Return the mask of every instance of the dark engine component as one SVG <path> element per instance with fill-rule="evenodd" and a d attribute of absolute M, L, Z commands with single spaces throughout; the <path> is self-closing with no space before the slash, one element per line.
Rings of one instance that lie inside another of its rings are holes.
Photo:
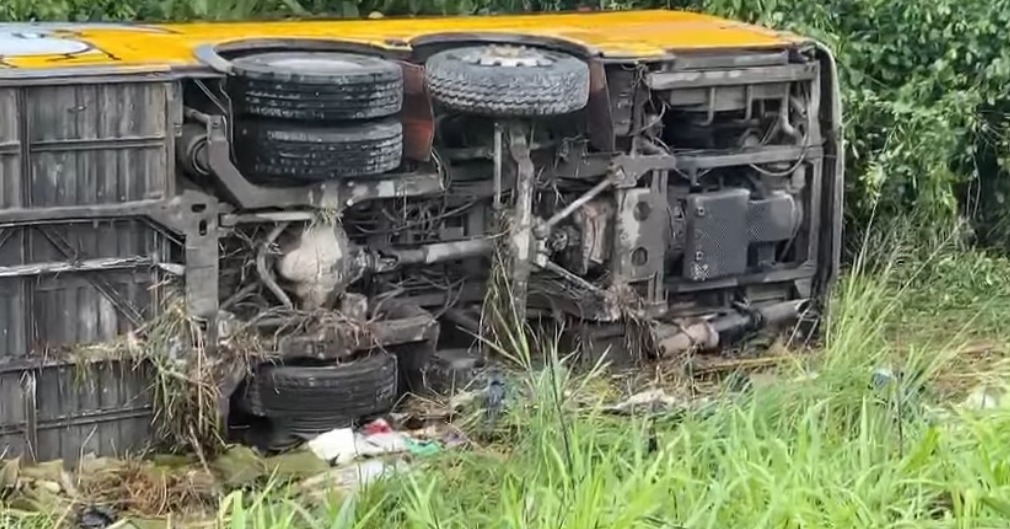
<path fill-rule="evenodd" d="M 682 277 L 692 281 L 701 281 L 746 273 L 750 269 L 760 270 L 774 264 L 777 244 L 792 240 L 799 230 L 802 220 L 802 211 L 793 196 L 783 191 L 774 192 L 761 199 L 752 199 L 750 190 L 740 188 L 732 188 L 714 192 L 691 194 L 685 197 L 669 196 L 671 212 L 683 212 L 683 218 L 672 218 L 671 257 L 676 259 L 679 253 L 683 258 Z"/>
<path fill-rule="evenodd" d="M 647 223 L 654 214 L 658 220 L 662 211 L 650 211 L 646 208 L 626 208 L 640 227 L 639 236 L 655 235 L 655 242 L 631 249 L 627 257 L 632 265 L 641 265 L 647 259 L 640 253 L 662 249 L 666 252 L 665 261 L 670 273 L 697 282 L 764 270 L 774 265 L 781 254 L 780 247 L 795 238 L 803 221 L 802 209 L 792 195 L 784 191 L 775 191 L 757 200 L 747 188 L 731 188 L 710 192 L 679 195 L 672 188 L 667 197 L 666 230 L 653 230 Z M 614 205 L 609 200 L 596 200 L 587 204 L 573 214 L 570 221 L 554 232 L 548 244 L 556 259 L 571 272 L 584 275 L 603 269 L 613 254 L 613 238 L 621 220 L 615 216 Z"/>

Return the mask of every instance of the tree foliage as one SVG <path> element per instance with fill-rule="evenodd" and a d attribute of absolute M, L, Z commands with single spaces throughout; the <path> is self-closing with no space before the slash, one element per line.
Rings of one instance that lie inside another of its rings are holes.
<path fill-rule="evenodd" d="M 848 211 L 854 227 L 865 225 L 871 215 L 913 215 L 940 230 L 971 220 L 982 241 L 1006 247 L 1010 240 L 1010 217 L 1003 206 L 1010 188 L 1007 183 L 1010 160 L 1007 111 L 1010 107 L 1010 49 L 1004 36 L 1010 21 L 1010 0 L 799 0 L 703 0 L 705 10 L 816 36 L 835 49 L 843 79 L 848 151 Z"/>
<path fill-rule="evenodd" d="M 151 20 L 234 19 L 254 17 L 323 16 L 357 17 L 379 12 L 389 15 L 450 14 L 561 10 L 583 7 L 610 9 L 665 7 L 700 10 L 818 37 L 835 50 L 842 74 L 847 146 L 847 212 L 853 232 L 866 225 L 872 216 L 903 216 L 913 213 L 926 227 L 944 229 L 970 220 L 982 241 L 1006 247 L 1010 242 L 1010 215 L 1004 205 L 1010 195 L 1010 119 L 1006 116 L 1010 106 L 1010 45 L 1004 37 L 1010 24 L 1010 0 L 655 0 L 597 0 L 588 6 L 578 0 L 10 0 L 0 3 L 0 20 Z"/>

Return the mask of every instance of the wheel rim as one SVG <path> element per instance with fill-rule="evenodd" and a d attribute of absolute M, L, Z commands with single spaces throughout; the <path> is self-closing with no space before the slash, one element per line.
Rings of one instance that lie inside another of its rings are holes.
<path fill-rule="evenodd" d="M 555 62 L 538 49 L 515 46 L 501 46 L 495 45 L 472 50 L 460 57 L 462 61 L 481 66 L 508 67 L 545 67 L 551 65 Z"/>

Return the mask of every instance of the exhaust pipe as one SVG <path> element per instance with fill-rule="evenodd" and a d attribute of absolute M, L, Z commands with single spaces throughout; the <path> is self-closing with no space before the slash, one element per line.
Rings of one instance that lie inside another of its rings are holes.
<path fill-rule="evenodd" d="M 794 321 L 809 308 L 809 300 L 803 299 L 763 306 L 751 311 L 738 311 L 709 320 L 693 323 L 678 329 L 671 335 L 658 341 L 659 354 L 663 356 L 678 354 L 693 350 L 704 351 L 728 345 L 750 332 L 764 328 L 775 328 Z"/>

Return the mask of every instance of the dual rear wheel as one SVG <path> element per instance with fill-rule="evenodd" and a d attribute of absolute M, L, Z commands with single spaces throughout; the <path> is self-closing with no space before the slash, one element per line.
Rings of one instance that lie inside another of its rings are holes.
<path fill-rule="evenodd" d="M 404 81 L 401 65 L 381 58 L 349 53 L 292 51 L 254 54 L 233 59 L 229 90 L 233 111 L 233 143 L 237 167 L 253 183 L 270 186 L 292 186 L 350 178 L 379 177 L 401 166 L 404 130 L 398 117 L 403 105 Z M 433 102 L 447 112 L 485 116 L 491 119 L 524 119 L 554 116 L 578 111 L 588 103 L 590 70 L 583 60 L 555 51 L 509 46 L 480 46 L 445 50 L 430 57 L 426 64 L 426 83 Z M 265 365 L 243 385 L 239 400 L 247 413 L 270 420 L 289 434 L 310 434 L 350 423 L 359 417 L 387 410 L 396 399 L 398 369 L 396 355 L 381 352 L 349 362 L 326 365 Z"/>
<path fill-rule="evenodd" d="M 403 104 L 403 70 L 397 62 L 356 53 L 287 51 L 247 55 L 233 60 L 229 89 L 234 115 L 233 140 L 237 165 L 250 181 L 261 185 L 278 186 L 301 185 L 345 178 L 379 177 L 401 165 L 403 149 L 403 129 L 398 116 Z M 589 90 L 589 68 L 580 58 L 556 51 L 513 46 L 492 45 L 451 49 L 434 54 L 426 63 L 426 83 L 434 103 L 451 112 L 499 118 L 533 118 L 572 113 L 587 105 Z"/>
<path fill-rule="evenodd" d="M 378 176 L 397 168 L 401 161 L 403 142 L 402 126 L 395 116 L 403 106 L 403 72 L 398 64 L 378 58 L 349 53 L 292 51 L 256 54 L 238 58 L 232 62 L 233 76 L 228 84 L 236 122 L 232 131 L 237 165 L 250 181 L 258 184 L 279 186 L 307 184 L 348 177 Z"/>

